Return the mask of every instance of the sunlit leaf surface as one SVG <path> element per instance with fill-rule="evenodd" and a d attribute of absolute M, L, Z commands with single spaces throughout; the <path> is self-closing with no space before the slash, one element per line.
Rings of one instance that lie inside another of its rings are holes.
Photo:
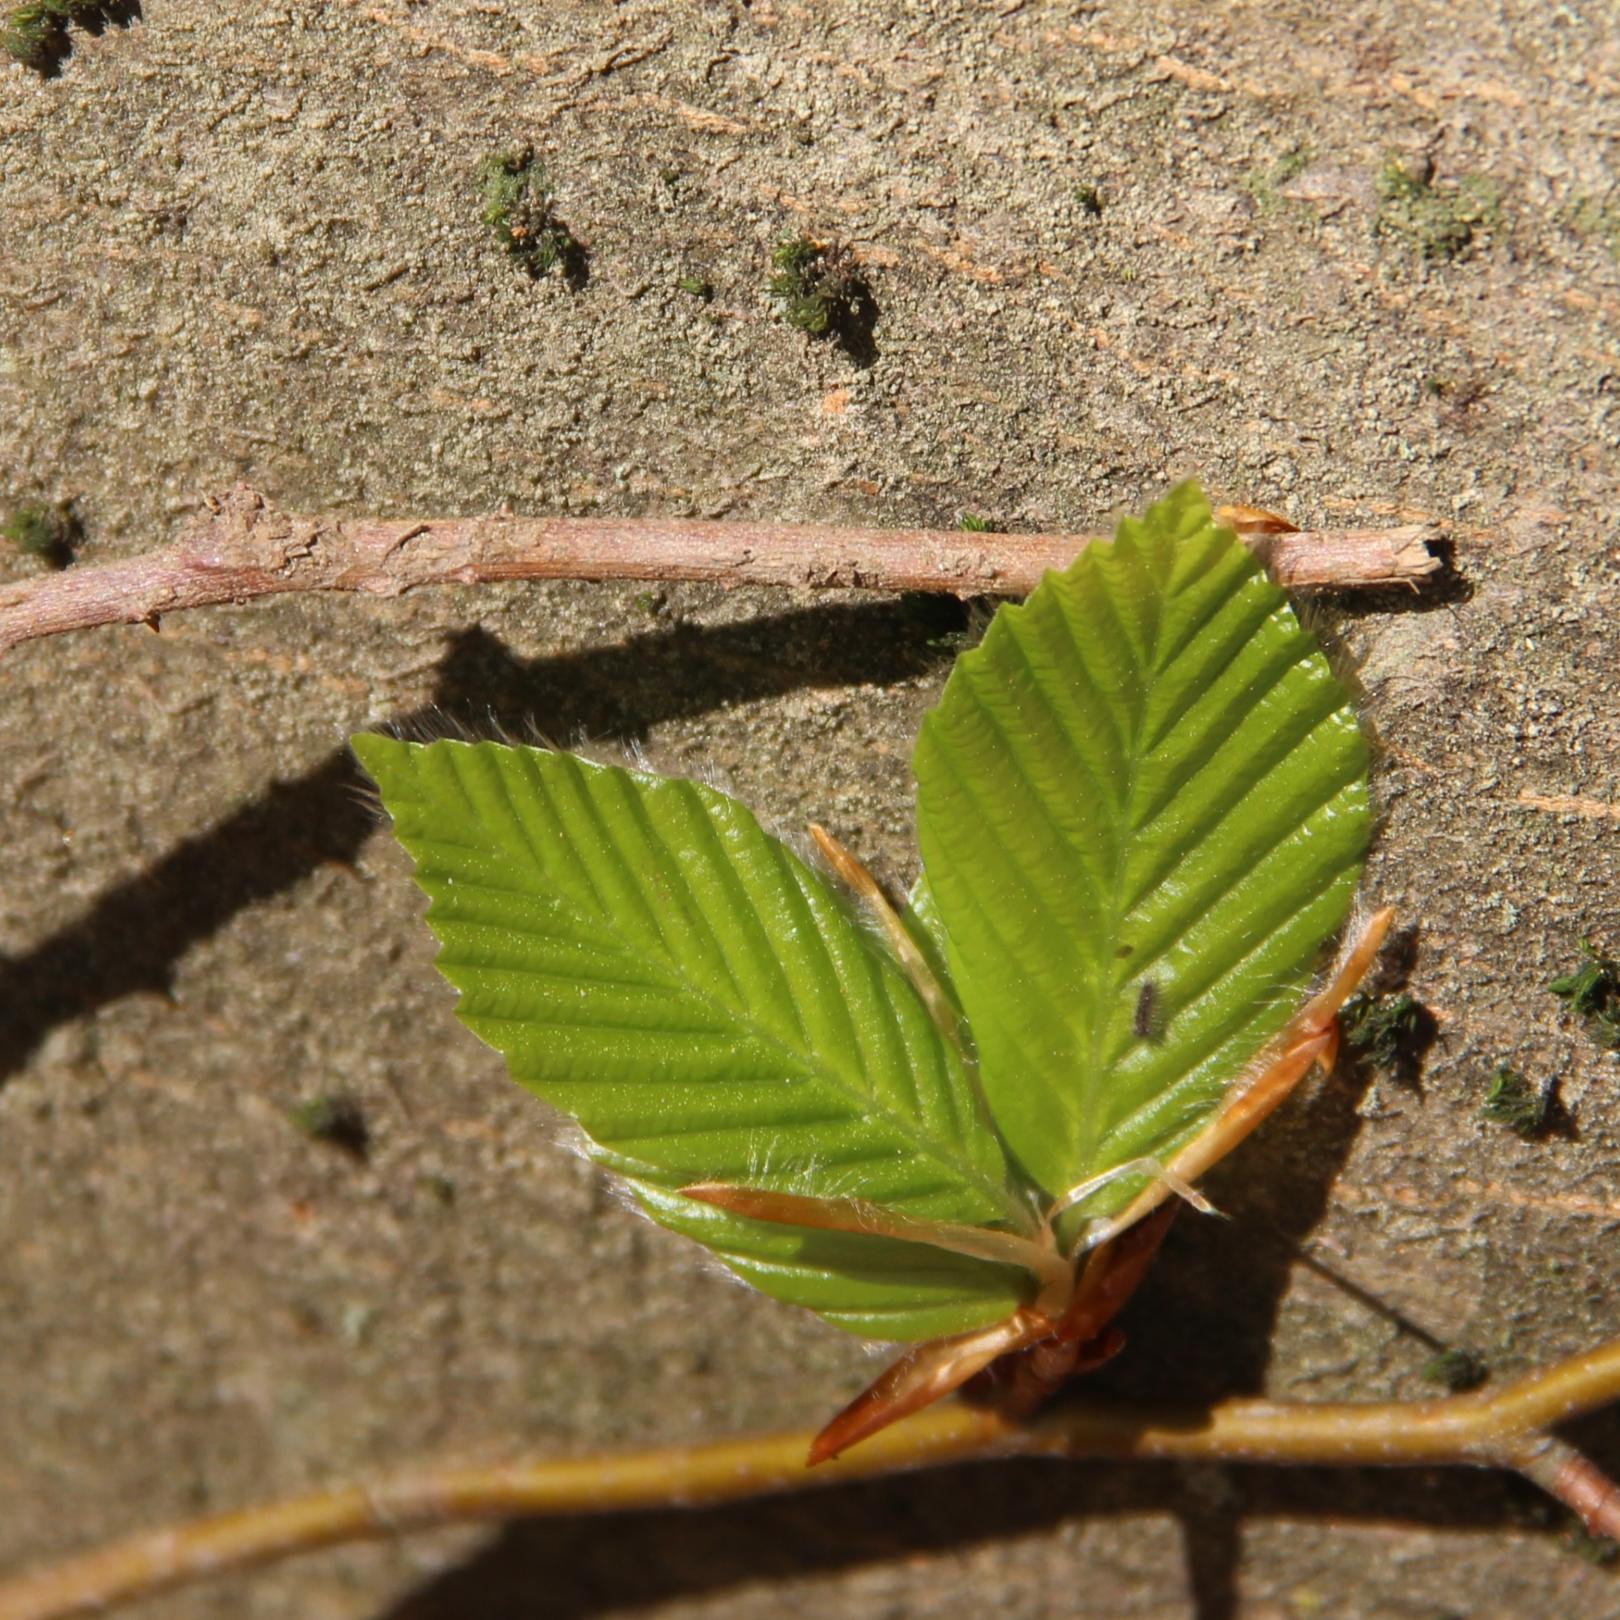
<path fill-rule="evenodd" d="M 1365 748 L 1341 686 L 1279 592 L 1189 485 L 997 615 L 980 647 L 961 656 L 917 743 L 918 823 L 924 868 L 903 919 L 945 990 L 937 1021 L 880 934 L 851 915 L 845 899 L 730 798 L 706 787 L 504 744 L 354 739 L 416 868 L 462 1020 L 507 1059 L 513 1076 L 580 1123 L 594 1158 L 625 1177 L 654 1218 L 703 1242 L 751 1283 L 859 1332 L 893 1338 L 933 1337 L 989 1324 L 1032 1296 L 1024 1271 L 889 1238 L 765 1223 L 679 1196 L 693 1182 L 869 1203 L 923 1219 L 1028 1231 L 1038 1204 L 1139 1156 L 1168 1157 L 1200 1128 L 1295 1008 L 1323 944 L 1341 923 L 1358 878 L 1368 827 Z M 1108 1185 L 1066 1219 L 1065 1232 L 1124 1205 L 1141 1176 Z"/>
<path fill-rule="evenodd" d="M 1212 524 L 1202 495 L 1185 485 L 1105 544 L 1090 544 L 1064 575 L 1050 575 L 1023 605 L 1001 609 L 980 646 L 960 657 L 917 742 L 918 831 L 932 913 L 979 1056 L 982 1084 L 999 1129 L 1025 1172 L 1052 1195 L 1141 1155 L 1167 1156 L 1208 1119 L 1228 1087 L 1294 1010 L 1323 944 L 1342 922 L 1358 880 L 1368 833 L 1365 746 L 1344 692 L 1317 646 L 1246 546 Z M 1118 1209 L 1142 1183 L 1125 1179 L 1095 1196 L 1085 1214 Z"/>
<path fill-rule="evenodd" d="M 703 785 L 587 763 L 564 753 L 444 740 L 424 746 L 364 735 L 353 743 L 416 864 L 444 974 L 459 990 L 462 1021 L 505 1056 L 514 1077 L 578 1120 L 603 1161 L 629 1177 L 656 1218 L 705 1242 L 752 1283 L 860 1332 L 896 1338 L 927 1337 L 996 1320 L 1028 1293 L 1021 1272 L 875 1236 L 813 1233 L 741 1219 L 672 1195 L 690 1181 L 717 1181 L 823 1197 L 855 1196 L 921 1217 L 983 1225 L 1029 1219 L 956 1046 L 937 1029 L 916 991 L 874 934 L 850 916 L 841 898 L 735 801 Z"/>

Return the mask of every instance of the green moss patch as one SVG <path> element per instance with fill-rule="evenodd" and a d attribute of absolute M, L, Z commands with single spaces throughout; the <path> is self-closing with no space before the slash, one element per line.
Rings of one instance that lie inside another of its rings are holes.
<path fill-rule="evenodd" d="M 1438 181 L 1428 160 L 1413 163 L 1391 156 L 1375 176 L 1375 189 L 1380 200 L 1376 229 L 1405 243 L 1427 260 L 1443 262 L 1461 258 L 1501 226 L 1500 186 L 1486 175 L 1468 174 L 1446 182 Z"/>
<path fill-rule="evenodd" d="M 558 215 L 546 168 L 528 147 L 488 155 L 480 162 L 477 173 L 482 195 L 481 218 L 507 252 L 529 275 L 538 278 L 556 271 L 572 284 L 583 280 L 585 257 L 583 246 Z"/>

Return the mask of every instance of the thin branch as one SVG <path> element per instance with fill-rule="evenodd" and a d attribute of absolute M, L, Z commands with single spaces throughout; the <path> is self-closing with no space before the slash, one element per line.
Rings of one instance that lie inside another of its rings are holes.
<path fill-rule="evenodd" d="M 728 585 L 826 586 L 965 595 L 1025 595 L 1048 569 L 1065 567 L 1087 540 L 1073 535 L 975 535 L 956 531 L 865 529 L 692 520 L 520 518 L 507 514 L 465 519 L 349 519 L 280 513 L 256 491 L 241 485 L 215 499 L 171 546 L 120 562 L 76 567 L 0 588 L 0 654 L 27 640 L 110 623 L 156 623 L 171 611 L 293 592 L 340 591 L 395 596 L 422 585 L 490 583 L 528 579 L 708 581 Z M 1429 524 L 1379 530 L 1328 530 L 1245 534 L 1285 589 L 1312 589 L 1415 584 L 1442 566 L 1428 548 L 1440 531 Z"/>
<path fill-rule="evenodd" d="M 1620 1539 L 1620 1491 L 1594 1464 L 1547 1430 L 1620 1398 L 1620 1338 L 1487 1392 L 1412 1403 L 1286 1403 L 1238 1399 L 1203 1408 L 1158 1409 L 1071 1402 L 1026 1425 L 963 1403 L 936 1406 L 883 1432 L 840 1459 L 812 1471 L 804 1467 L 807 1431 L 630 1454 L 478 1467 L 427 1469 L 145 1532 L 0 1585 L 0 1620 L 62 1620 L 291 1555 L 349 1542 L 471 1521 L 708 1505 L 964 1461 L 1001 1457 L 1215 1460 L 1258 1464 L 1491 1466 L 1518 1470 L 1580 1514 L 1593 1533 Z"/>

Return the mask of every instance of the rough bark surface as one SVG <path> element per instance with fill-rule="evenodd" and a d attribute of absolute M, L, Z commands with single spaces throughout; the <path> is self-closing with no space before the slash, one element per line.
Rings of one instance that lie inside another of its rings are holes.
<path fill-rule="evenodd" d="M 1609 6 L 1526 1 L 1209 8 L 1143 1 L 962 3 L 217 3 L 153 0 L 143 21 L 83 40 L 56 80 L 0 68 L 0 502 L 74 497 L 96 561 L 132 556 L 239 477 L 287 511 L 699 517 L 939 529 L 968 511 L 1013 528 L 1064 532 L 1141 504 L 1179 476 L 1313 527 L 1446 522 L 1462 583 L 1444 596 L 1319 609 L 1364 688 L 1385 818 L 1368 890 L 1421 929 L 1413 987 L 1439 1025 L 1419 1084 L 1341 1076 L 1271 1121 L 1209 1188 L 1229 1222 L 1182 1220 L 1125 1325 L 1133 1343 L 1102 1379 L 1138 1394 L 1416 1395 L 1436 1342 L 1471 1346 L 1511 1373 L 1615 1331 L 1620 1074 L 1544 989 L 1589 936 L 1619 947 L 1620 690 L 1614 509 L 1620 297 L 1611 138 L 1620 49 Z M 360 797 L 341 739 L 368 723 L 501 725 L 647 751 L 658 766 L 718 776 L 784 828 L 818 820 L 892 881 L 911 873 L 907 751 L 964 623 L 955 606 L 760 588 L 539 584 L 351 601 L 300 597 L 18 647 L 0 669 L 0 1563 L 15 1564 L 153 1522 L 437 1456 L 673 1441 L 827 1416 L 872 1370 L 862 1346 L 740 1291 L 623 1209 L 453 1020 L 403 862 Z M 1011 1463 L 755 1506 L 360 1547 L 161 1602 L 162 1613 L 364 1620 L 619 1613 L 743 1620 L 786 1613 L 1186 1616 L 1613 1616 L 1620 1589 L 1524 1491 L 1493 1477 Z M 478 159 L 529 142 L 547 160 L 560 214 L 588 251 L 583 284 L 525 277 L 479 220 Z M 798 231 L 852 243 L 877 310 L 866 339 L 816 344 L 773 320 L 763 293 L 772 243 Z M 1501 1062 L 1558 1085 L 1570 1127 L 1529 1145 L 1479 1117 L 1487 1076 Z M 299 1133 L 288 1111 L 336 1092 L 357 1102 L 371 1138 L 364 1161 Z M 1379 194 L 1391 153 L 1435 182 L 1424 214 Z M 1482 202 L 1468 243 L 1433 226 L 1463 181 Z M 1607 1419 L 1576 1438 L 1620 1467 L 1620 1425 Z"/>

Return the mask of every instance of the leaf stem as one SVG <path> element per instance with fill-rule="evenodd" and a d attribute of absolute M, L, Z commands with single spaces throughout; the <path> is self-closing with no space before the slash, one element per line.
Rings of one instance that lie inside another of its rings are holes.
<path fill-rule="evenodd" d="M 804 1467 L 807 1431 L 624 1454 L 490 1466 L 420 1468 L 368 1486 L 359 1484 L 144 1532 L 0 1585 L 0 1620 L 65 1620 L 231 1571 L 338 1544 L 461 1522 L 713 1504 L 997 1456 L 1205 1460 L 1259 1464 L 1488 1466 L 1517 1470 L 1579 1513 L 1596 1534 L 1620 1536 L 1620 1489 L 1576 1449 L 1545 1430 L 1620 1399 L 1620 1338 L 1518 1379 L 1499 1390 L 1419 1402 L 1293 1403 L 1246 1399 L 1193 1408 L 1145 1408 L 1071 1401 L 1029 1424 L 1018 1424 L 990 1410 L 956 1402 L 931 1408 L 871 1438 L 848 1455 L 812 1471 Z"/>
<path fill-rule="evenodd" d="M 1073 1277 L 1072 1262 L 1035 1238 L 999 1229 L 920 1219 L 858 1199 L 809 1197 L 721 1183 L 699 1183 L 679 1188 L 681 1195 L 742 1217 L 807 1229 L 886 1238 L 919 1244 L 993 1263 L 1015 1266 L 1026 1271 L 1046 1288 L 1067 1289 Z"/>
<path fill-rule="evenodd" d="M 172 545 L 143 555 L 0 586 L 0 653 L 31 639 L 112 623 L 158 623 L 163 615 L 183 609 L 311 590 L 394 596 L 423 585 L 496 583 L 520 580 L 689 580 L 721 583 L 935 592 L 962 596 L 1027 594 L 1046 570 L 1064 568 L 1087 541 L 1082 535 L 973 535 L 954 530 L 882 529 L 670 519 L 519 518 L 508 513 L 461 519 L 375 519 L 282 513 L 245 484 L 213 499 Z M 1322 530 L 1245 536 L 1265 557 L 1278 583 L 1288 589 L 1412 586 L 1442 566 L 1428 548 L 1440 530 L 1427 524 L 1377 530 Z"/>

